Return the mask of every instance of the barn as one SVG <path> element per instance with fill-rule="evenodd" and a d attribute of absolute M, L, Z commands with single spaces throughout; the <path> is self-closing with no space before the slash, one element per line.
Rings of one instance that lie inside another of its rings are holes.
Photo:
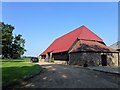
<path fill-rule="evenodd" d="M 58 60 L 62 62 L 63 61 L 67 62 L 67 64 L 72 65 L 76 65 L 85 66 L 83 65 L 92 66 L 118 66 L 119 64 L 118 60 L 119 58 L 119 53 L 113 49 L 109 47 L 107 47 L 103 40 L 89 29 L 85 26 L 84 25 L 58 38 L 42 53 L 39 55 L 46 61 L 51 62 L 51 61 L 53 57 L 55 61 L 59 61 Z"/>

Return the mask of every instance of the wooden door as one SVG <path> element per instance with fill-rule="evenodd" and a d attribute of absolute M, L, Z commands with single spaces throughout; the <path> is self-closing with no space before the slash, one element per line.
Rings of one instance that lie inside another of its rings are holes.
<path fill-rule="evenodd" d="M 107 55 L 101 55 L 101 60 L 102 66 L 107 66 Z"/>

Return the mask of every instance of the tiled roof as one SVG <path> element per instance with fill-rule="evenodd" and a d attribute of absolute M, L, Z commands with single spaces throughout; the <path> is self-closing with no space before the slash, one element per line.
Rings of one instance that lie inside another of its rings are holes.
<path fill-rule="evenodd" d="M 96 41 L 80 40 L 75 44 L 75 46 L 69 51 L 72 52 L 84 51 L 88 51 L 101 52 L 117 52 L 111 48 L 108 47 L 103 44 Z"/>

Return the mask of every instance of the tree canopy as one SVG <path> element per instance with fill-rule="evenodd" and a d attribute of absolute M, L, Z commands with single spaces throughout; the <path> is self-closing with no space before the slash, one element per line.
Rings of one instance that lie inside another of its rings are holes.
<path fill-rule="evenodd" d="M 20 56 L 23 55 L 26 50 L 24 47 L 25 45 L 25 39 L 23 39 L 21 34 L 20 34 L 13 36 L 13 30 L 15 29 L 14 26 L 13 26 L 9 24 L 5 24 L 4 22 L 0 22 L 0 28 L 2 28 L 2 41 L 1 39 L 2 43 L 2 58 L 14 58 L 12 59 L 16 58 L 14 59 L 22 57 Z"/>

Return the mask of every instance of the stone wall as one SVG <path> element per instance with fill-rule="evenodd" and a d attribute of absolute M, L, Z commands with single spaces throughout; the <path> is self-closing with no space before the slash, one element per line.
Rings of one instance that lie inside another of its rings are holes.
<path fill-rule="evenodd" d="M 105 54 L 107 55 L 107 62 L 108 66 L 118 66 L 118 53 L 109 53 Z"/>
<path fill-rule="evenodd" d="M 88 66 L 98 66 L 100 63 L 99 64 L 100 60 L 100 53 L 73 53 L 69 54 L 69 62 L 67 62 L 71 65 L 78 65 L 82 66 L 86 63 L 84 62 L 87 62 Z"/>
<path fill-rule="evenodd" d="M 71 65 L 78 65 L 83 66 L 86 62 L 88 66 L 97 66 L 102 65 L 101 62 L 101 55 L 103 54 L 107 55 L 107 65 L 110 66 L 118 66 L 118 53 L 95 53 L 91 52 L 93 53 L 87 53 L 89 52 L 85 53 L 84 53 L 80 52 L 82 53 L 73 53 L 69 54 L 69 62 L 67 62 Z"/>
<path fill-rule="evenodd" d="M 56 64 L 62 64 L 67 65 L 67 61 L 66 61 L 57 60 L 53 62 Z"/>

